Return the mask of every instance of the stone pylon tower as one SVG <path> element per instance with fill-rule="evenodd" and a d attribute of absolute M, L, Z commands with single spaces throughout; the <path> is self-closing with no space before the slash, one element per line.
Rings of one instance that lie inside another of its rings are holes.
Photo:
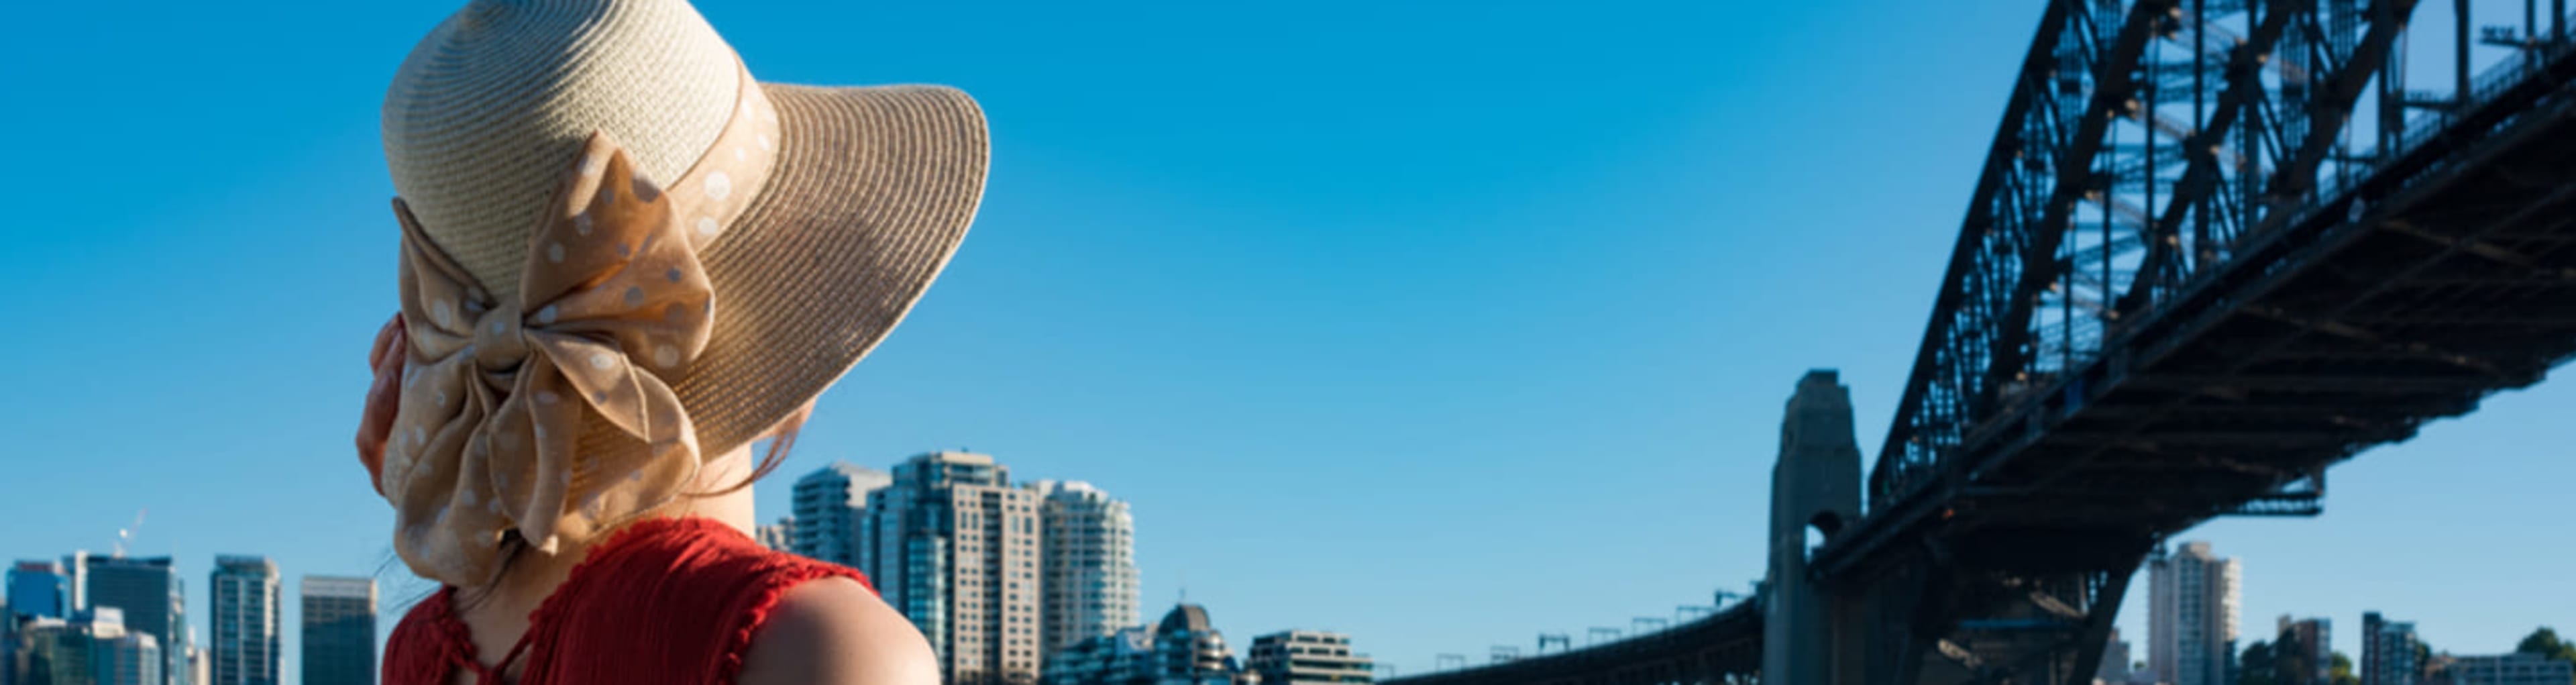
<path fill-rule="evenodd" d="M 1763 685 L 1827 685 L 1832 662 L 1829 599 L 1808 577 L 1808 532 L 1812 527 L 1829 540 L 1860 515 L 1860 456 L 1855 442 L 1849 394 L 1833 370 L 1812 370 L 1803 378 L 1787 404 L 1773 480 L 1768 576 L 1763 593 L 1765 626 L 1762 677 Z"/>

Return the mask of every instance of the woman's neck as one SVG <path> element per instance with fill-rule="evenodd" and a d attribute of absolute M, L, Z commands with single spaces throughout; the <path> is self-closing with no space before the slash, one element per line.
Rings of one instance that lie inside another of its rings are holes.
<path fill-rule="evenodd" d="M 455 610 L 472 634 L 478 657 L 488 665 L 496 665 L 528 629 L 530 617 L 554 591 L 569 579 L 572 571 L 594 547 L 635 522 L 663 518 L 700 517 L 721 522 L 751 536 L 756 523 L 752 488 L 744 487 L 719 494 L 685 495 L 615 528 L 602 531 L 582 541 L 561 541 L 553 554 L 523 546 L 507 563 L 500 578 L 488 588 L 459 588 Z M 742 483 L 750 475 L 748 445 L 707 463 L 688 492 L 713 494 Z"/>

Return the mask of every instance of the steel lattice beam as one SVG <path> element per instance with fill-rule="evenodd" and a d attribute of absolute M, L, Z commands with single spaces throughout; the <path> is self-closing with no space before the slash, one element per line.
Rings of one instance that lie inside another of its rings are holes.
<path fill-rule="evenodd" d="M 2141 275 L 2114 308 L 2123 315 L 2134 315 L 2146 307 L 2156 288 L 2176 279 L 2180 228 L 2188 213 L 2208 211 L 2205 203 L 2221 179 L 2218 150 L 2232 132 L 2241 114 L 2262 96 L 2261 67 L 2297 11 L 2306 4 L 2288 0 L 2271 3 L 2251 36 L 2230 51 L 2224 69 L 2228 81 L 2207 123 L 2185 141 L 2183 151 L 2189 160 L 2185 174 L 2174 184 L 2168 206 L 2157 216 L 2145 242 L 2147 253 Z"/>
<path fill-rule="evenodd" d="M 2377 0 L 2394 20 L 2373 22 L 2353 52 L 2329 79 L 2323 96 L 2312 102 L 2307 134 L 2296 149 L 2274 171 L 2266 185 L 2271 200 L 2276 203 L 2289 203 L 2303 199 L 2313 188 L 2318 167 L 2341 134 L 2358 99 L 2371 78 L 2377 75 L 2418 0 Z"/>
<path fill-rule="evenodd" d="M 2059 155 L 2056 180 L 2038 225 L 2029 227 L 2019 259 L 2017 279 L 2003 317 L 1994 324 L 1991 362 L 1969 408 L 1972 416 L 1989 414 L 1999 401 L 1999 390 L 2018 380 L 2031 349 L 2032 332 L 2029 324 L 2041 290 L 2050 287 L 2064 267 L 2054 259 L 2079 201 L 2096 191 L 2095 156 L 2103 150 L 2111 121 L 2136 109 L 2132 97 L 2140 62 L 2149 41 L 2176 5 L 2176 0 L 2141 0 L 2131 5 L 2108 52 L 2092 73 L 2092 94 L 2073 137 Z"/>
<path fill-rule="evenodd" d="M 1874 507 L 1880 498 L 1900 489 L 1897 475 L 1915 468 L 1907 444 L 1915 439 L 1916 426 L 1935 431 L 1966 417 L 1935 416 L 1935 377 L 1958 377 L 1951 329 L 1983 326 L 1976 316 L 1984 307 L 1972 291 L 1982 278 L 1980 264 L 1988 230 L 1997 223 L 1996 208 L 2020 166 L 2025 122 L 2053 89 L 2054 54 L 2069 20 L 2072 2 L 2048 2 L 1995 134 L 1950 259 L 1908 382 L 1898 404 L 1899 412 L 1870 476 L 1867 492 Z"/>

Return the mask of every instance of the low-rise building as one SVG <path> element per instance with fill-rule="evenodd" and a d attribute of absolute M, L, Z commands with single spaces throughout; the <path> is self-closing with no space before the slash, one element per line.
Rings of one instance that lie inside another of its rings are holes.
<path fill-rule="evenodd" d="M 2435 678 L 2451 685 L 2568 685 L 2576 682 L 2576 664 L 2526 653 L 2512 653 L 2499 655 L 2451 657 Z"/>
<path fill-rule="evenodd" d="M 162 685 L 164 660 L 159 642 L 153 635 L 127 630 L 122 611 L 111 606 L 79 611 L 71 621 L 51 618 L 32 618 L 20 626 L 21 647 L 16 652 L 13 667 L 22 682 L 72 683 L 94 683 L 98 685 Z"/>
<path fill-rule="evenodd" d="M 1263 685 L 1365 685 L 1374 681 L 1373 664 L 1367 657 L 1351 653 L 1349 636 L 1339 633 L 1293 630 L 1256 637 L 1252 644 L 1247 669 L 1258 674 Z"/>
<path fill-rule="evenodd" d="M 1050 655 L 1043 668 L 1043 685 L 1252 685 L 1244 668 L 1234 659 L 1221 634 L 1212 626 L 1203 607 L 1184 603 L 1174 608 L 1150 632 L 1142 626 L 1123 629 L 1111 634 L 1076 641 Z"/>

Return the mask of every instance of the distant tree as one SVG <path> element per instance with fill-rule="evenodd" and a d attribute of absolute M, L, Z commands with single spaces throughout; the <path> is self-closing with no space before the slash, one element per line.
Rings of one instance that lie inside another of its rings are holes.
<path fill-rule="evenodd" d="M 2257 640 L 2245 648 L 2239 661 L 2237 685 L 2285 685 L 2276 678 L 2275 659 L 2271 645 L 2266 642 Z"/>
<path fill-rule="evenodd" d="M 2331 685 L 2358 685 L 2359 680 L 2353 671 L 2353 663 L 2349 656 L 2344 653 L 2337 651 L 2331 653 L 2330 662 L 2330 673 Z"/>
<path fill-rule="evenodd" d="M 2552 659 L 2576 663 L 2576 642 L 2562 641 L 2551 627 L 2544 626 L 2537 629 L 2518 643 L 2515 652 L 2520 653 L 2533 654 Z"/>

